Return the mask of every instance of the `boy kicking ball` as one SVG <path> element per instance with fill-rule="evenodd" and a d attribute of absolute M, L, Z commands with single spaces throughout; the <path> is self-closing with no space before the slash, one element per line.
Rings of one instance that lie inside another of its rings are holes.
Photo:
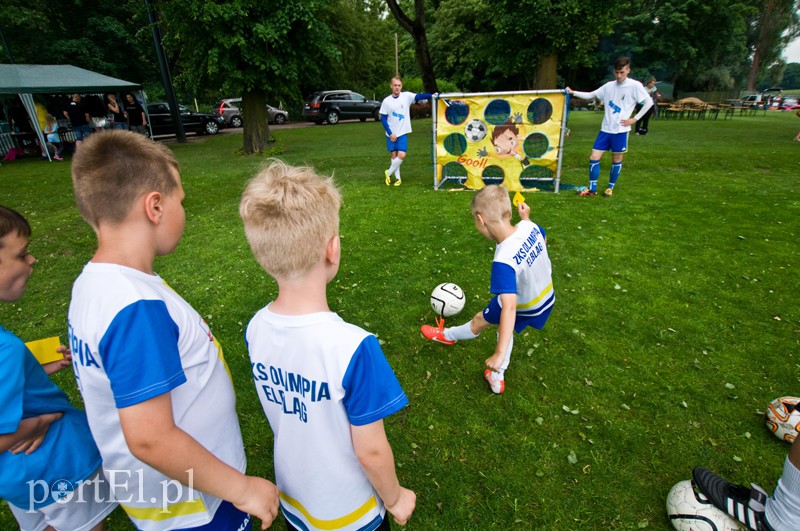
<path fill-rule="evenodd" d="M 485 309 L 474 316 L 471 321 L 455 327 L 444 328 L 444 321 L 437 322 L 437 326 L 423 325 L 420 330 L 427 339 L 451 346 L 459 340 L 474 339 L 491 325 L 498 325 L 498 340 L 494 353 L 485 360 L 484 376 L 494 393 L 501 394 L 505 391 L 504 372 L 508 368 L 513 342 L 513 332 L 519 333 L 527 327 L 543 329 L 556 299 L 551 276 L 552 266 L 547 252 L 545 230 L 529 220 L 530 208 L 525 202 L 518 203 L 517 210 L 521 220 L 516 226 L 511 224 L 512 209 L 507 189 L 499 185 L 489 185 L 477 192 L 471 204 L 471 208 L 477 231 L 497 244 L 492 265 L 490 292 L 494 295 Z"/>

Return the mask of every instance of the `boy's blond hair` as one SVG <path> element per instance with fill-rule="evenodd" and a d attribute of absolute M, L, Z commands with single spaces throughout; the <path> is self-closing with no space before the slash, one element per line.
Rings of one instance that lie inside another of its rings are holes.
<path fill-rule="evenodd" d="M 179 165 L 173 153 L 163 145 L 151 140 L 143 135 L 123 130 L 108 130 L 93 134 L 84 141 L 72 159 L 72 180 L 78 209 L 86 222 L 96 229 L 101 222 L 116 223 L 122 221 L 128 214 L 134 202 L 143 194 L 154 191 L 168 195 L 179 186 L 175 176 L 179 171 Z"/>
<path fill-rule="evenodd" d="M 272 277 L 285 279 L 301 277 L 315 266 L 323 258 L 328 241 L 338 234 L 341 196 L 332 179 L 317 175 L 310 166 L 295 167 L 278 160 L 271 160 L 247 185 L 240 203 L 240 214 L 243 220 L 246 236 L 256 260 Z"/>
<path fill-rule="evenodd" d="M 485 221 L 501 221 L 505 216 L 510 219 L 512 210 L 508 190 L 501 185 L 487 185 L 476 193 L 471 203 L 471 208 L 473 215 L 481 214 Z"/>

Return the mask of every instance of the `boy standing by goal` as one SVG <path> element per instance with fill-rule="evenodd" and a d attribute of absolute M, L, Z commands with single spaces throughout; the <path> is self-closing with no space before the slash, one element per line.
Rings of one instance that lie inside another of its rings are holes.
<path fill-rule="evenodd" d="M 200 315 L 153 271 L 154 258 L 172 253 L 182 237 L 185 220 L 179 165 L 169 149 L 141 135 L 125 130 L 109 130 L 92 135 L 75 155 L 72 166 L 72 177 L 78 210 L 97 235 L 97 250 L 74 284 L 67 318 L 77 384 L 85 402 L 90 428 L 103 458 L 104 470 L 115 496 L 136 527 L 142 531 L 161 531 L 174 529 L 215 530 L 250 530 L 250 514 L 260 518 L 265 529 L 277 514 L 278 494 L 275 485 L 264 479 L 245 475 L 246 461 L 236 412 L 234 390 L 221 347 Z"/>
<path fill-rule="evenodd" d="M 614 79 L 592 92 L 583 92 L 575 91 L 568 87 L 566 89 L 569 94 L 582 99 L 589 100 L 596 98 L 602 100 L 605 110 L 604 118 L 590 155 L 589 187 L 579 192 L 579 196 L 592 196 L 596 195 L 600 169 L 600 161 L 605 151 L 612 151 L 612 164 L 609 185 L 604 193 L 604 197 L 611 197 L 622 168 L 622 160 L 628 148 L 628 135 L 633 124 L 646 115 L 653 105 L 653 101 L 644 86 L 638 81 L 628 78 L 630 71 L 630 58 L 620 57 L 614 63 Z M 631 119 L 632 112 L 637 104 L 642 104 L 640 111 Z"/>
<path fill-rule="evenodd" d="M 280 161 L 273 161 L 250 181 L 241 199 L 240 212 L 248 241 L 256 259 L 278 285 L 278 297 L 258 312 L 247 325 L 246 336 L 256 389 L 274 435 L 274 464 L 284 517 L 290 530 L 389 530 L 387 511 L 403 526 L 415 509 L 416 495 L 398 483 L 392 450 L 385 434 L 383 420 L 409 403 L 375 336 L 343 320 L 327 306 L 326 286 L 337 275 L 340 259 L 339 216 L 341 197 L 331 179 L 320 177 L 309 167 L 290 167 Z"/>
<path fill-rule="evenodd" d="M 423 325 L 420 332 L 428 339 L 447 345 L 453 345 L 459 340 L 474 339 L 491 325 L 498 325 L 498 340 L 493 354 L 485 360 L 484 376 L 494 393 L 501 394 L 505 391 L 504 372 L 508 367 L 513 344 L 513 332 L 519 333 L 529 326 L 540 330 L 545 325 L 555 301 L 552 279 L 552 266 L 547 252 L 545 229 L 530 221 L 530 207 L 523 201 L 516 206 L 521 219 L 516 226 L 511 224 L 512 209 L 507 189 L 499 185 L 489 185 L 477 192 L 471 204 L 472 212 L 478 232 L 488 239 L 497 242 L 491 273 L 491 292 L 495 295 L 484 310 L 476 314 L 471 321 L 455 327 L 445 328 L 443 320 L 437 320 L 437 326 Z"/>

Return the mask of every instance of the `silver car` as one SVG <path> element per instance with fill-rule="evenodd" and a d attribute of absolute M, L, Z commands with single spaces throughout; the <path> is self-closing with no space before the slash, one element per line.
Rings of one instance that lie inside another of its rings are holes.
<path fill-rule="evenodd" d="M 242 127 L 243 123 L 243 118 L 240 110 L 242 98 L 231 98 L 222 100 L 215 105 L 215 112 L 224 119 L 227 125 L 231 127 Z M 279 124 L 278 125 L 286 123 L 289 119 L 289 115 L 287 111 L 267 105 L 268 117 L 269 123 Z"/>

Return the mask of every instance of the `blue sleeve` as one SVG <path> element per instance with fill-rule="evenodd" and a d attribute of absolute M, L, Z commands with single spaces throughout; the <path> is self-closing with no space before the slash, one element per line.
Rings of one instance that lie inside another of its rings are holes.
<path fill-rule="evenodd" d="M 387 135 L 391 135 L 392 133 L 388 123 L 388 116 L 385 114 L 381 114 L 381 121 L 385 130 L 387 134 Z"/>
<path fill-rule="evenodd" d="M 23 409 L 23 391 L 25 370 L 24 366 L 25 348 L 21 340 L 13 336 L 9 332 L 5 332 L 0 340 L 0 405 L 0 434 L 8 434 L 16 432 L 22 419 Z"/>
<path fill-rule="evenodd" d="M 544 228 L 545 227 L 539 226 L 541 225 L 536 224 L 541 233 L 543 238 L 546 238 L 546 232 Z"/>
<path fill-rule="evenodd" d="M 414 101 L 427 100 L 432 98 L 432 94 L 430 93 L 419 93 L 415 95 Z"/>
<path fill-rule="evenodd" d="M 132 406 L 168 392 L 186 382 L 178 349 L 179 329 L 169 313 L 164 302 L 160 300 L 139 300 L 117 313 L 100 342 L 99 348 L 105 371 L 108 376 L 117 409 Z"/>
<path fill-rule="evenodd" d="M 383 353 L 375 336 L 369 335 L 361 343 L 352 357 L 342 382 L 345 389 L 344 404 L 350 423 L 355 426 L 367 425 L 387 417 L 398 411 L 408 404 L 408 400 Z"/>
<path fill-rule="evenodd" d="M 494 294 L 517 293 L 516 273 L 513 267 L 507 264 L 500 262 L 493 262 L 491 276 L 490 293 Z"/>

